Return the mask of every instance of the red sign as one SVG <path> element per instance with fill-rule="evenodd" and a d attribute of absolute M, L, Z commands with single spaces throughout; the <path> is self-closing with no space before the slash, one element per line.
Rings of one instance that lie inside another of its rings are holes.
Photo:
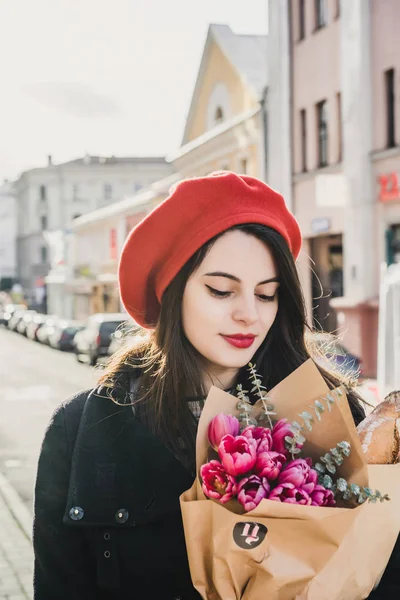
<path fill-rule="evenodd" d="M 111 228 L 113 229 L 110 229 L 110 259 L 112 260 L 116 260 L 117 258 L 117 232 L 115 228 Z"/>
<path fill-rule="evenodd" d="M 383 203 L 400 200 L 400 194 L 399 177 L 397 173 L 388 173 L 390 174 L 378 176 L 378 182 L 380 187 L 379 192 L 379 201 Z"/>

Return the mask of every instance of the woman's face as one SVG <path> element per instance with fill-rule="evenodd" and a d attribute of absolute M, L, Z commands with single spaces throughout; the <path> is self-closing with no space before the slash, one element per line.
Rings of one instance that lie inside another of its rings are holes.
<path fill-rule="evenodd" d="M 201 264 L 188 280 L 184 291 L 182 308 L 183 328 L 187 338 L 204 359 L 203 369 L 215 385 L 229 386 L 240 368 L 249 363 L 271 328 L 278 310 L 278 275 L 271 252 L 264 243 L 252 236 L 240 231 L 231 231 L 218 238 Z"/>

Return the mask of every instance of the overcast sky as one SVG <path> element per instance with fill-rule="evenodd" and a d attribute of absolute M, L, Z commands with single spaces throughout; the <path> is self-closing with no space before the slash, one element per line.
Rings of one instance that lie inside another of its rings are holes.
<path fill-rule="evenodd" d="M 209 23 L 226 23 L 237 33 L 265 34 L 267 30 L 267 0 L 124 0 L 0 0 L 0 180 L 17 176 L 23 170 L 45 164 L 49 153 L 56 163 L 88 153 L 106 155 L 164 155 L 179 146 Z"/>

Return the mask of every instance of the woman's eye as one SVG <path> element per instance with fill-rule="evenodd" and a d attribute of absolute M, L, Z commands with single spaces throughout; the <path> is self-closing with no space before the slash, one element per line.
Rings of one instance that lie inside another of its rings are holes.
<path fill-rule="evenodd" d="M 231 292 L 225 291 L 221 291 L 211 287 L 212 286 L 207 285 L 206 286 L 212 295 L 219 298 L 222 298 L 230 296 Z"/>
<path fill-rule="evenodd" d="M 275 297 L 275 295 L 271 296 L 262 295 L 258 295 L 258 297 L 261 301 L 266 302 L 270 302 L 274 301 Z"/>

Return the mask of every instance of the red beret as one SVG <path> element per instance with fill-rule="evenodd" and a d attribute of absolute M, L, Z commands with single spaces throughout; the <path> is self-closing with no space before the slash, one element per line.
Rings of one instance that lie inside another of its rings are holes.
<path fill-rule="evenodd" d="M 121 298 L 126 310 L 137 323 L 145 327 L 152 327 L 156 324 L 164 291 L 190 257 L 204 244 L 215 236 L 238 224 L 251 223 L 263 224 L 279 232 L 286 241 L 294 257 L 298 256 L 301 246 L 301 234 L 297 221 L 287 208 L 283 197 L 263 182 L 253 177 L 222 171 L 205 177 L 188 179 L 178 182 L 171 191 L 170 195 L 137 225 L 130 233 L 124 245 L 119 263 L 119 282 Z"/>

